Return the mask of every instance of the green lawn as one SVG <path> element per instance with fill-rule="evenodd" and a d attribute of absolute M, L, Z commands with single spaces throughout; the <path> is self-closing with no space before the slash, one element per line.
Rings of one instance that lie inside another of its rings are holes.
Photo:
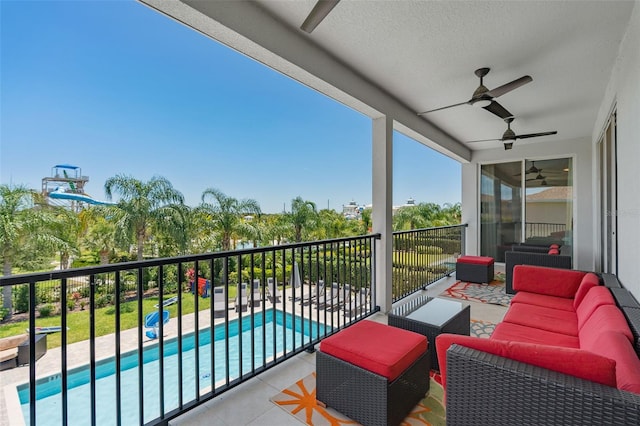
<path fill-rule="evenodd" d="M 89 339 L 89 310 L 69 312 L 67 318 L 68 333 L 67 340 L 69 344 Z M 95 324 L 96 336 L 102 336 L 115 332 L 115 306 L 109 306 L 95 310 Z M 138 318 L 137 314 L 138 306 L 137 300 L 121 304 L 120 322 L 122 330 L 138 327 Z M 29 325 L 27 320 L 6 325 L 0 325 L 0 338 L 25 333 Z M 183 293 L 182 300 L 182 311 L 183 315 L 194 312 L 194 297 L 189 293 Z M 45 318 L 36 318 L 36 326 L 40 327 L 47 326 L 61 326 L 61 317 L 58 315 Z M 157 297 L 143 298 L 143 316 L 157 309 L 153 306 L 159 302 Z M 49 349 L 61 346 L 61 333 L 53 333 L 48 336 L 47 345 Z M 199 311 L 210 309 L 210 298 L 199 298 Z M 178 304 L 172 304 L 164 309 L 169 310 L 171 318 L 175 318 L 177 314 Z M 236 291 L 235 286 L 231 286 L 229 290 L 229 298 L 234 299 Z M 164 295 L 165 300 L 176 295 L 174 294 Z"/>

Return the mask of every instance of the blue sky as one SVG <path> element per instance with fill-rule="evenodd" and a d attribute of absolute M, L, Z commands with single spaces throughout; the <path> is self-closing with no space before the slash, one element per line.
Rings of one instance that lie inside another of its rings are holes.
<path fill-rule="evenodd" d="M 75 164 L 90 178 L 85 191 L 96 199 L 104 199 L 104 180 L 117 174 L 126 174 L 145 181 L 158 174 L 167 178 L 184 194 L 188 205 L 197 205 L 205 188 L 217 188 L 234 198 L 255 198 L 265 212 L 279 212 L 299 195 L 325 209 L 327 205 L 337 210 L 352 199 L 361 204 L 371 203 L 371 119 L 354 111 L 135 2 L 131 1 L 1 1 L 0 182 L 24 185 L 38 189 L 55 164 Z M 402 204 L 411 196 L 419 202 L 453 203 L 460 201 L 460 164 L 397 133 L 394 143 L 394 204 Z"/>

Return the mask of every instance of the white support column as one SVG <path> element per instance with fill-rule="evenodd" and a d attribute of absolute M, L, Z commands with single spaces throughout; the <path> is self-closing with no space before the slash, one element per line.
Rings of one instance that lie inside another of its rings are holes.
<path fill-rule="evenodd" d="M 392 195 L 393 179 L 392 155 L 393 151 L 393 120 L 387 116 L 373 119 L 372 145 L 373 159 L 372 163 L 373 169 L 373 177 L 372 181 L 373 189 L 372 199 L 373 209 L 372 213 L 373 233 L 381 233 L 381 239 L 377 242 L 376 259 L 376 290 L 377 298 L 376 302 L 380 307 L 381 311 L 386 313 L 391 309 L 392 301 L 392 212 L 393 199 Z"/>

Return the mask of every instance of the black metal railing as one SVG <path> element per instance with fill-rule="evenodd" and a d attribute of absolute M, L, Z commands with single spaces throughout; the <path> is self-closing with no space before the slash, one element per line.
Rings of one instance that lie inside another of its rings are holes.
<path fill-rule="evenodd" d="M 567 230 L 567 225 L 563 223 L 547 223 L 525 222 L 525 238 L 540 237 L 548 237 L 553 236 L 554 233 L 561 233 Z"/>
<path fill-rule="evenodd" d="M 466 225 L 460 225 L 394 232 L 393 237 L 393 270 L 392 275 L 393 287 L 392 291 L 393 303 L 452 273 L 455 269 L 456 257 L 466 252 L 464 246 Z"/>
<path fill-rule="evenodd" d="M 364 236 L 235 251 L 214 253 L 13 276 L 0 277 L 0 287 L 10 286 L 14 295 L 28 294 L 28 309 L 24 327 L 28 332 L 28 377 L 16 390 L 21 404 L 27 408 L 26 424 L 166 424 L 170 420 L 302 351 L 309 350 L 323 338 L 375 312 L 375 235 Z M 46 335 L 50 347 L 57 347 L 48 359 L 58 366 L 45 372 L 36 361 L 43 354 L 36 346 L 42 339 L 40 332 L 55 332 Z M 59 290 L 55 300 L 48 300 L 48 316 L 43 315 L 43 306 L 38 304 L 38 288 L 52 285 Z"/>

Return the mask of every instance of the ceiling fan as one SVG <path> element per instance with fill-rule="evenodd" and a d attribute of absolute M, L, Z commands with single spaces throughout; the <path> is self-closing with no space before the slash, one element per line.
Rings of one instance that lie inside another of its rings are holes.
<path fill-rule="evenodd" d="M 557 131 L 553 131 L 518 135 L 511 129 L 510 125 L 513 121 L 515 117 L 508 117 L 504 121 L 508 124 L 508 128 L 503 134 L 502 138 L 498 138 L 481 140 L 467 141 L 467 143 L 471 143 L 493 141 L 503 141 L 505 150 L 512 149 L 515 140 L 520 139 L 525 139 L 529 138 L 545 136 L 557 134 Z M 542 169 L 534 168 L 536 169 L 530 173 L 539 173 Z M 533 170 L 531 168 L 527 170 Z"/>
<path fill-rule="evenodd" d="M 463 102 L 422 112 L 417 115 L 422 115 L 466 104 L 481 107 L 505 120 L 513 115 L 498 103 L 494 99 L 499 97 L 523 85 L 532 81 L 532 77 L 527 75 L 519 78 L 496 88 L 490 90 L 483 85 L 483 79 L 489 72 L 491 68 L 480 68 L 475 71 L 475 75 L 480 78 L 480 85 L 474 92 L 470 100 Z"/>
<path fill-rule="evenodd" d="M 526 170 L 526 174 L 537 173 L 541 172 L 542 170 L 543 169 L 538 169 L 535 165 L 535 161 L 532 160 L 532 164 L 531 167 Z"/>
<path fill-rule="evenodd" d="M 301 26 L 300 29 L 310 34 L 326 17 L 331 11 L 339 2 L 341 0 L 319 0 L 315 5 Z"/>
<path fill-rule="evenodd" d="M 536 173 L 541 173 L 543 169 L 537 168 L 535 165 L 535 161 L 531 160 L 532 166 L 525 170 L 525 175 Z M 516 173 L 518 174 L 514 174 L 513 176 L 521 176 L 521 173 Z"/>
<path fill-rule="evenodd" d="M 544 176 L 540 173 L 539 172 L 535 178 L 530 178 L 525 180 L 527 181 L 542 180 L 544 181 L 547 177 L 548 176 Z"/>

